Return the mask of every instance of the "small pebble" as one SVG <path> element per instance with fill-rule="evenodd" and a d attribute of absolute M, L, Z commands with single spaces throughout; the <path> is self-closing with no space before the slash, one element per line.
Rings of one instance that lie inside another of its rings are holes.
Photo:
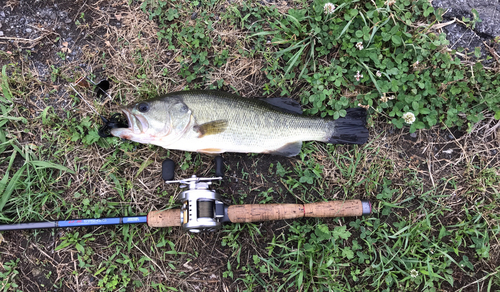
<path fill-rule="evenodd" d="M 26 30 L 24 30 L 28 33 L 31 33 L 32 31 L 32 29 L 30 28 L 26 28 Z"/>
<path fill-rule="evenodd" d="M 64 22 L 67 24 L 71 23 L 71 19 L 70 18 L 66 18 L 66 20 Z"/>
<path fill-rule="evenodd" d="M 4 10 L 0 11 L 0 15 L 1 17 L 5 17 L 6 16 L 4 11 L 2 11 Z"/>
<path fill-rule="evenodd" d="M 0 31 L 0 36 L 3 36 L 4 35 L 3 31 Z"/>
<path fill-rule="evenodd" d="M 195 12 L 191 15 L 191 19 L 194 20 L 197 18 L 198 14 L 199 13 Z"/>
<path fill-rule="evenodd" d="M 495 149 L 494 149 L 490 151 L 491 155 L 493 155 L 497 154 L 498 151 Z"/>
<path fill-rule="evenodd" d="M 412 133 L 411 132 L 410 137 L 415 138 L 417 138 L 417 134 L 416 133 Z"/>

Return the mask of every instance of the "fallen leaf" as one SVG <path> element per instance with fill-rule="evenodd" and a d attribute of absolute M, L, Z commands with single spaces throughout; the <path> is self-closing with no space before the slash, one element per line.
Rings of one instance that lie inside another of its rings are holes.
<path fill-rule="evenodd" d="M 121 20 L 122 16 L 121 14 L 115 14 L 116 19 L 119 21 Z"/>
<path fill-rule="evenodd" d="M 88 82 L 87 81 L 85 76 L 80 77 L 78 80 L 76 80 L 74 84 L 79 86 L 89 88 L 90 86 Z"/>
<path fill-rule="evenodd" d="M 110 42 L 106 40 L 105 43 L 107 46 L 111 46 Z"/>
<path fill-rule="evenodd" d="M 64 42 L 61 44 L 65 47 L 69 46 L 68 45 L 68 42 Z"/>

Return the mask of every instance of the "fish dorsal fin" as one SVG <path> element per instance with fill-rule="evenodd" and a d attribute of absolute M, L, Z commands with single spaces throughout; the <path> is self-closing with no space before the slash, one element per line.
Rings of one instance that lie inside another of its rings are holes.
<path fill-rule="evenodd" d="M 295 156 L 299 154 L 301 150 L 302 145 L 302 141 L 298 141 L 298 142 L 289 143 L 280 148 L 277 149 L 273 151 L 268 152 L 268 154 L 284 156 L 289 157 Z"/>
<path fill-rule="evenodd" d="M 227 129 L 228 123 L 228 121 L 223 119 L 224 120 L 217 120 L 205 123 L 200 125 L 194 126 L 194 130 L 198 132 L 199 134 L 198 138 L 201 138 L 207 135 L 213 135 L 218 134 L 223 132 Z"/>
<path fill-rule="evenodd" d="M 304 113 L 303 112 L 299 102 L 296 101 L 290 98 L 282 97 L 278 97 L 274 98 L 260 98 L 259 100 L 263 101 L 267 103 L 277 110 L 287 113 L 300 114 Z"/>

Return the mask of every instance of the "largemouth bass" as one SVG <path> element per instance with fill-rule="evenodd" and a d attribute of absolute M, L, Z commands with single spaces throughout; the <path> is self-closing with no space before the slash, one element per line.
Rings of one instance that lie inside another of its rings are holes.
<path fill-rule="evenodd" d="M 219 91 L 193 90 L 189 91 L 173 92 L 156 98 L 138 102 L 122 109 L 128 120 L 128 128 L 115 128 L 110 131 L 112 135 L 137 142 L 157 145 L 164 148 L 213 154 L 228 152 L 253 153 L 266 153 L 287 156 L 294 156 L 300 153 L 303 141 L 319 141 L 336 144 L 364 144 L 368 138 L 368 131 L 365 126 L 366 122 L 366 110 L 362 108 L 347 109 L 347 116 L 336 120 L 302 116 L 300 106 L 296 101 L 285 98 L 250 99 Z"/>

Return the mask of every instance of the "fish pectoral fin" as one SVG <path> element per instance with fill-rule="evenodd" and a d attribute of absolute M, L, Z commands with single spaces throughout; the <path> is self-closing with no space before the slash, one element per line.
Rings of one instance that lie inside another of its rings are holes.
<path fill-rule="evenodd" d="M 280 148 L 276 149 L 277 150 L 267 152 L 268 154 L 284 156 L 289 157 L 295 156 L 299 154 L 301 150 L 302 145 L 302 141 L 298 141 L 298 142 L 289 143 Z"/>
<path fill-rule="evenodd" d="M 209 122 L 200 125 L 194 126 L 194 130 L 198 132 L 199 134 L 198 138 L 201 138 L 207 135 L 213 135 L 218 134 L 224 132 L 227 128 L 228 124 L 228 120 L 217 120 Z"/>
<path fill-rule="evenodd" d="M 218 154 L 223 152 L 222 149 L 216 148 L 206 148 L 204 149 L 199 149 L 196 151 L 202 153 L 207 154 Z"/>
<path fill-rule="evenodd" d="M 290 98 L 284 97 L 279 97 L 275 98 L 260 98 L 259 100 L 263 101 L 270 105 L 273 108 L 279 111 L 286 113 L 298 114 L 302 114 L 302 109 L 300 103 Z"/>

